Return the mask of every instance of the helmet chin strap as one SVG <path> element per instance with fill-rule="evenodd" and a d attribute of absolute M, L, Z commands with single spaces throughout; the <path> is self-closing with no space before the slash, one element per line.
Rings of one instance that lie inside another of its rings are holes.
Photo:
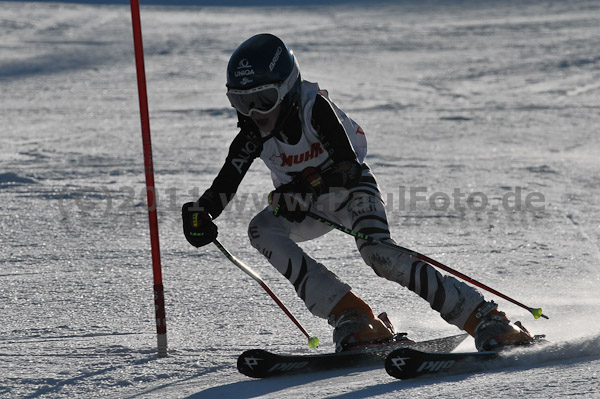
<path fill-rule="evenodd" d="M 296 104 L 288 109 L 286 115 L 280 116 L 272 133 L 274 133 L 275 137 L 284 143 L 293 145 L 297 143 L 302 133 L 301 130 L 301 122 L 298 114 L 299 108 Z"/>
<path fill-rule="evenodd" d="M 297 115 L 299 111 L 299 106 L 298 104 L 300 95 L 298 90 L 301 83 L 300 77 L 299 76 L 296 84 L 299 87 L 295 90 L 296 94 L 293 98 L 286 98 L 281 104 L 281 110 L 284 112 L 280 112 L 273 128 L 269 134 L 260 138 L 261 145 L 270 139 L 274 137 L 288 144 L 288 139 L 283 134 L 283 128 L 289 120 L 295 113 Z M 238 119 L 242 118 L 249 120 L 251 119 L 238 112 Z M 256 126 L 253 122 L 249 122 L 254 124 Z"/>
<path fill-rule="evenodd" d="M 287 138 L 282 137 L 280 133 L 283 128 L 288 121 L 293 115 L 298 113 L 299 109 L 299 105 L 300 97 L 299 87 L 301 83 L 300 77 L 299 76 L 293 88 L 288 94 L 282 103 L 282 111 L 279 115 L 274 127 L 270 136 L 274 133 L 277 138 L 287 143 L 288 142 Z M 291 95 L 294 97 L 289 97 Z"/>
<path fill-rule="evenodd" d="M 279 133 L 295 109 L 297 112 L 297 107 L 292 107 L 286 106 L 284 110 L 285 111 L 284 113 L 280 113 L 273 129 L 272 132 L 276 132 Z"/>

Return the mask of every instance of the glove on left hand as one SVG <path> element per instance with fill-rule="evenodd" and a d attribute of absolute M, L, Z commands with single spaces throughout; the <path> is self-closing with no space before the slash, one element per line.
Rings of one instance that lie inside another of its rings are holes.
<path fill-rule="evenodd" d="M 311 167 L 307 167 L 289 183 L 282 185 L 269 194 L 269 203 L 272 207 L 274 216 L 284 216 L 289 222 L 300 222 L 304 220 L 312 202 L 320 195 L 327 191 L 327 186 L 318 169 Z"/>

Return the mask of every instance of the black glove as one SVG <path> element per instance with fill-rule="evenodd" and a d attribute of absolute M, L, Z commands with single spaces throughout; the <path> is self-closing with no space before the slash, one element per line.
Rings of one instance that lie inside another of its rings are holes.
<path fill-rule="evenodd" d="M 217 226 L 213 222 L 209 214 L 198 205 L 198 203 L 188 202 L 183 205 L 182 210 L 183 228 L 185 237 L 190 244 L 196 247 L 200 247 L 210 243 L 217 238 L 218 232 Z"/>
<path fill-rule="evenodd" d="M 310 200 L 309 196 L 296 193 L 282 192 L 278 189 L 273 191 L 269 194 L 269 203 L 273 211 L 273 215 L 277 217 L 282 216 L 291 222 L 301 222 L 306 218 L 306 213 L 310 207 Z"/>
<path fill-rule="evenodd" d="M 272 207 L 274 216 L 282 216 L 291 222 L 300 222 L 304 220 L 312 202 L 321 194 L 326 192 L 327 187 L 323 178 L 318 170 L 313 167 L 306 168 L 289 183 L 282 185 L 269 194 L 269 203 Z"/>

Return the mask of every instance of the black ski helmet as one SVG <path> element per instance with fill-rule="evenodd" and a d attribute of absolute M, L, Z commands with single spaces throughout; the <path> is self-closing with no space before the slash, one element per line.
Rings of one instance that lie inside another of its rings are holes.
<path fill-rule="evenodd" d="M 240 110 L 232 99 L 230 93 L 248 92 L 266 85 L 277 85 L 279 93 L 278 103 L 283 104 L 276 126 L 281 126 L 294 110 L 297 110 L 300 91 L 301 78 L 297 60 L 294 54 L 285 44 L 282 40 L 272 34 L 262 33 L 249 38 L 238 47 L 231 56 L 227 68 L 227 80 L 228 96 L 232 105 Z"/>

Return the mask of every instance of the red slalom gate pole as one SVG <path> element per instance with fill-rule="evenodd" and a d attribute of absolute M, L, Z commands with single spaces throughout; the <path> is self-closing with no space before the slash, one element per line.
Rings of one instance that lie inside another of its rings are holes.
<path fill-rule="evenodd" d="M 152 258 L 154 286 L 154 296 L 157 336 L 158 357 L 167 357 L 167 349 L 166 320 L 164 293 L 162 278 L 157 212 L 156 207 L 155 188 L 149 116 L 144 61 L 139 0 L 130 0 L 136 67 L 143 147 L 147 198 Z"/>

